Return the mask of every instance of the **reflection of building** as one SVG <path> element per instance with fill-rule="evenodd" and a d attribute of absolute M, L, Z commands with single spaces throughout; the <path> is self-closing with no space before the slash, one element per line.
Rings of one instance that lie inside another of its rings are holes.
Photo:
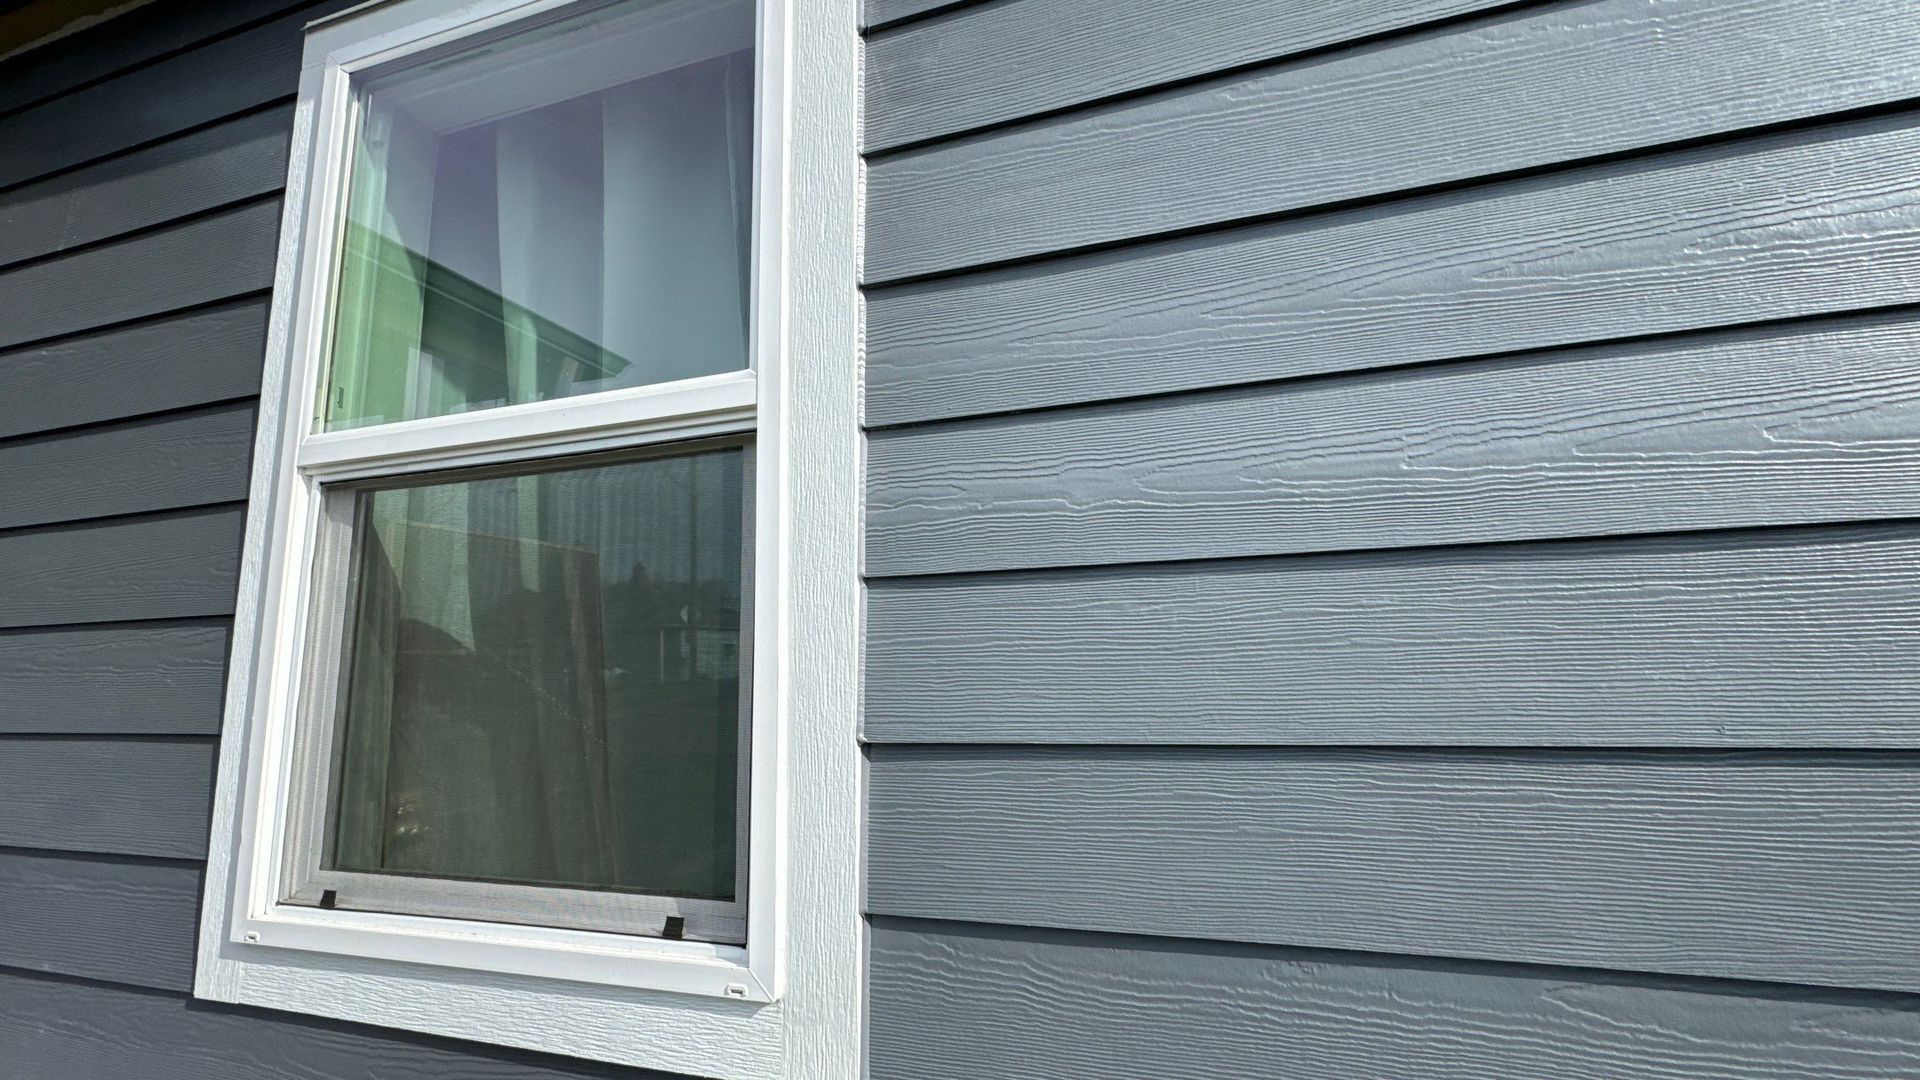
<path fill-rule="evenodd" d="M 607 877 L 612 821 L 607 756 L 607 719 L 596 559 L 590 550 L 415 518 L 464 514 L 457 485 L 378 492 L 362 502 L 374 520 L 355 604 L 352 662 L 345 699 L 342 775 L 361 779 L 360 787 L 342 790 L 335 858 L 340 868 L 528 881 L 598 880 Z M 526 784 L 526 765 L 535 765 L 541 783 Z"/>
<path fill-rule="evenodd" d="M 353 285 L 364 295 L 350 313 L 342 334 L 358 333 L 369 351 L 418 357 L 415 371 L 393 364 L 344 371 L 337 381 L 335 409 L 364 422 L 375 417 L 397 418 L 499 406 L 515 401 L 568 396 L 579 382 L 613 378 L 632 364 L 584 335 L 367 226 L 349 222 L 345 251 Z M 514 351 L 531 352 L 520 361 L 532 367 L 530 385 L 516 394 L 511 369 Z"/>
<path fill-rule="evenodd" d="M 741 450 L 725 450 L 644 461 L 621 467 L 545 474 L 539 477 L 541 535 L 555 542 L 575 544 L 596 552 L 602 572 L 610 645 L 609 666 L 657 673 L 654 677 L 732 678 L 737 670 L 741 620 L 744 490 Z M 506 513 L 501 505 L 479 515 Z"/>

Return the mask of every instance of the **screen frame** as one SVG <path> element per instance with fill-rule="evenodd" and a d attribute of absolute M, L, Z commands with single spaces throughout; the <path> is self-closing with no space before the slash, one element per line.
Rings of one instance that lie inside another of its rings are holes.
<path fill-rule="evenodd" d="M 749 889 L 753 672 L 754 484 L 752 439 L 738 436 L 509 464 L 407 474 L 325 486 L 316 532 L 307 649 L 301 682 L 280 888 L 281 904 L 558 927 L 744 945 Z M 718 900 L 602 888 L 576 888 L 330 868 L 326 864 L 342 764 L 337 749 L 355 603 L 361 511 L 369 494 L 429 485 L 523 476 L 685 456 L 730 449 L 742 451 L 740 657 L 738 731 L 735 749 L 734 899 Z"/>

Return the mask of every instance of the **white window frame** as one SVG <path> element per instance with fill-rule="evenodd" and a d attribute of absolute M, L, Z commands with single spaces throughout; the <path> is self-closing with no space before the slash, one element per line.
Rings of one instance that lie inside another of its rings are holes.
<path fill-rule="evenodd" d="M 310 26 L 300 85 L 243 556 L 195 987 L 196 995 L 700 1075 L 740 1078 L 858 1076 L 860 1022 L 858 659 L 859 630 L 858 213 L 856 0 L 808 0 L 802 20 L 788 0 L 758 0 L 752 365 L 748 370 L 598 394 L 315 435 L 312 420 L 322 380 L 357 76 L 453 41 L 596 0 L 394 0 L 367 5 Z M 746 945 L 734 946 L 593 931 L 287 905 L 278 897 L 292 775 L 293 729 L 320 483 L 622 447 L 754 432 L 754 611 Z"/>

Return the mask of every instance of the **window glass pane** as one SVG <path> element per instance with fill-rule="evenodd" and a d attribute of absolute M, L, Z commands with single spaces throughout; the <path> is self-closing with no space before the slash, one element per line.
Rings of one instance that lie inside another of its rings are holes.
<path fill-rule="evenodd" d="M 323 426 L 330 430 L 599 392 L 740 369 L 747 364 L 753 125 L 753 4 L 739 0 L 673 0 L 663 3 L 626 3 L 560 21 L 373 80 L 365 90 L 352 160 Z"/>
<path fill-rule="evenodd" d="M 487 475 L 364 492 L 357 495 L 352 589 L 327 868 L 719 899 L 735 900 L 744 716 L 743 523 L 748 488 L 747 451 L 735 446 L 671 456 L 608 461 L 521 475 Z"/>

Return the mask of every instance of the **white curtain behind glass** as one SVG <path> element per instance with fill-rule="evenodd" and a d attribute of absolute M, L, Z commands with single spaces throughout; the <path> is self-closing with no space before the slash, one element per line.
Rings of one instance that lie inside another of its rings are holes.
<path fill-rule="evenodd" d="M 747 363 L 752 183 L 752 51 L 743 50 L 457 131 L 436 133 L 375 96 L 359 148 L 350 198 L 350 228 L 327 412 L 329 427 L 357 426 L 655 383 L 744 368 Z"/>
<path fill-rule="evenodd" d="M 689 377 L 737 368 L 747 349 L 747 262 L 751 168 L 751 57 L 737 53 L 628 84 L 603 94 L 606 190 L 623 194 L 607 200 L 604 211 L 605 293 L 633 301 L 606 306 L 603 326 L 607 348 L 635 363 L 619 381 L 623 385 Z"/>

